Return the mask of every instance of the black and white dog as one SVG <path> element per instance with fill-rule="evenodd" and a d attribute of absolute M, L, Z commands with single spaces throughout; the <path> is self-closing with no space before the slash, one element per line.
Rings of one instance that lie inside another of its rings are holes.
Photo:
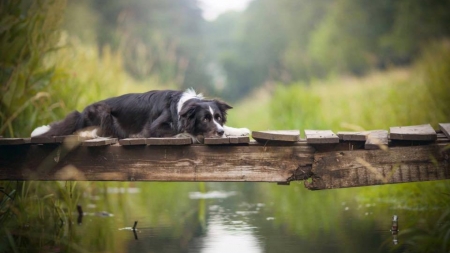
<path fill-rule="evenodd" d="M 190 135 L 196 143 L 197 137 L 202 136 L 206 138 L 234 136 L 247 136 L 251 132 L 245 128 L 234 128 L 225 126 L 227 110 L 233 108 L 226 103 L 215 99 L 205 99 L 201 94 L 197 94 L 192 88 L 184 91 L 167 90 L 128 94 L 100 101 L 87 106 L 82 112 L 74 111 L 67 115 L 64 120 L 52 123 L 50 125 L 38 127 L 31 133 L 31 137 L 40 136 L 57 136 L 70 135 L 76 133 L 86 137 L 115 137 L 121 139 L 126 138 L 171 137 L 179 135 Z"/>

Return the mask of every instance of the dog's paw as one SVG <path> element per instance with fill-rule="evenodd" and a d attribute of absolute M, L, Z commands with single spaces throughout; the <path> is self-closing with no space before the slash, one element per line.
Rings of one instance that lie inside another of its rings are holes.
<path fill-rule="evenodd" d="M 83 138 L 89 139 L 93 139 L 101 137 L 98 134 L 98 129 L 94 128 L 96 129 L 88 130 L 86 130 L 78 132 L 77 135 Z"/>
<path fill-rule="evenodd" d="M 225 133 L 224 135 L 228 137 L 231 136 L 249 136 L 251 132 L 250 131 L 249 129 L 245 128 L 238 128 L 226 127 L 225 129 Z"/>

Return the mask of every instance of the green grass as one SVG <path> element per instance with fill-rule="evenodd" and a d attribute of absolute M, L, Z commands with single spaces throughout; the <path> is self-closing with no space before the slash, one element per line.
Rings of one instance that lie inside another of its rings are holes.
<path fill-rule="evenodd" d="M 430 43 L 423 51 L 422 55 L 412 67 L 371 73 L 363 77 L 332 77 L 327 80 L 317 80 L 310 83 L 296 83 L 289 85 L 279 84 L 257 92 L 250 98 L 235 106 L 236 109 L 230 112 L 230 122 L 237 122 L 254 130 L 277 129 L 330 129 L 334 131 L 347 130 L 353 131 L 383 129 L 388 129 L 392 126 L 401 126 L 430 123 L 435 129 L 440 122 L 450 122 L 450 41 Z M 419 218 L 416 224 L 401 224 L 409 229 L 402 231 L 402 237 L 411 239 L 401 241 L 413 252 L 427 252 L 431 249 L 437 249 L 447 253 L 450 246 L 448 242 L 450 221 L 450 184 L 448 180 L 428 182 L 366 187 L 312 193 L 305 190 L 303 184 L 291 184 L 290 189 L 262 185 L 260 190 L 266 198 L 276 200 L 278 205 L 283 206 L 278 211 L 282 213 L 278 222 L 300 236 L 306 225 L 308 233 L 316 233 L 314 223 L 299 219 L 294 210 L 300 209 L 304 203 L 312 204 L 322 201 L 330 202 L 336 199 L 354 199 L 362 205 L 384 200 L 379 206 L 385 210 L 401 210 L 405 208 L 412 210 L 428 210 L 416 213 Z M 312 215 L 324 225 L 328 225 L 330 210 L 318 210 Z"/>
<path fill-rule="evenodd" d="M 333 77 L 323 81 L 316 80 L 309 83 L 296 83 L 289 85 L 276 84 L 273 88 L 256 92 L 253 96 L 235 106 L 234 110 L 230 111 L 230 122 L 238 122 L 254 130 L 275 129 L 330 129 L 335 131 L 344 130 L 360 130 L 387 129 L 392 126 L 408 125 L 430 123 L 436 128 L 439 122 L 450 122 L 450 44 L 447 40 L 440 43 L 433 43 L 425 50 L 421 58 L 411 68 L 393 69 L 382 72 L 374 72 L 364 77 Z"/>

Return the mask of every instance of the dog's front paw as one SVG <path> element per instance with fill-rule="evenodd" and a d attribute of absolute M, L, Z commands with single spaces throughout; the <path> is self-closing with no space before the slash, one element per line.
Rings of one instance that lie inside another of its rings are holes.
<path fill-rule="evenodd" d="M 250 131 L 249 129 L 245 128 L 239 128 L 225 127 L 225 136 L 249 136 L 251 132 Z"/>

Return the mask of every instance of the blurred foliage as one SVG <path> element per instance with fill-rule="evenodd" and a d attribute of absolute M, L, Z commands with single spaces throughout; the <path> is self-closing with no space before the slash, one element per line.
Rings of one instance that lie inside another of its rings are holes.
<path fill-rule="evenodd" d="M 47 92 L 42 92 L 54 76 L 54 67 L 45 65 L 45 56 L 57 47 L 57 43 L 59 39 L 59 29 L 65 4 L 65 1 L 35 1 L 23 2 L 17 0 L 13 1 L 1 1 L 0 6 L 0 81 L 2 85 L 0 99 L 0 135 L 14 136 L 14 129 L 25 129 L 29 131 L 40 110 L 46 110 L 51 103 L 47 102 L 45 107 L 35 105 L 36 101 L 46 99 L 51 95 Z M 54 15 L 45 15 L 51 13 Z"/>
<path fill-rule="evenodd" d="M 431 43 L 426 47 L 410 69 L 394 69 L 382 72 L 374 72 L 364 77 L 331 77 L 326 80 L 314 80 L 310 84 L 300 83 L 288 86 L 276 86 L 272 99 L 260 99 L 268 95 L 260 92 L 254 95 L 253 99 L 248 98 L 238 107 L 247 109 L 239 112 L 229 120 L 251 118 L 250 125 L 262 130 L 271 129 L 324 129 L 357 131 L 379 129 L 387 129 L 391 126 L 409 125 L 431 123 L 436 129 L 439 122 L 448 122 L 450 113 L 450 70 L 450 45 L 448 40 Z M 337 200 L 349 202 L 356 201 L 362 212 L 375 203 L 380 210 L 390 209 L 393 214 L 411 210 L 418 218 L 407 223 L 402 220 L 401 237 L 399 248 L 404 247 L 410 252 L 448 252 L 449 216 L 449 203 L 450 185 L 448 181 L 365 187 L 324 192 L 307 193 L 302 184 L 291 184 L 292 190 L 287 191 L 283 188 L 261 185 L 260 190 L 267 198 L 275 200 L 278 225 L 303 237 L 306 231 L 313 236 L 318 222 L 326 230 L 331 226 L 345 226 L 339 223 L 346 219 L 342 217 L 330 218 L 329 209 L 313 209 L 301 208 L 305 203 L 318 207 L 322 203 L 329 203 L 336 208 L 341 207 Z M 260 120 L 260 108 L 270 111 L 270 120 Z M 306 217 L 314 216 L 316 219 L 298 220 L 300 208 Z M 343 233 L 341 240 L 351 240 Z M 353 216 L 362 215 L 351 211 Z"/>
<path fill-rule="evenodd" d="M 32 4 L 20 3 L 20 1 L 5 1 L 0 9 L 3 13 L 0 17 L 4 29 L 0 31 L 0 48 L 8 50 L 1 50 L 0 65 L 0 80 L 2 84 L 0 98 L 0 135 L 7 137 L 29 136 L 34 127 L 59 120 L 66 114 L 74 109 L 81 110 L 88 104 L 105 98 L 131 92 L 143 92 L 158 87 L 159 80 L 155 77 L 151 76 L 141 81 L 137 81 L 129 76 L 123 68 L 123 57 L 117 52 L 113 52 L 108 46 L 102 47 L 100 57 L 97 48 L 83 44 L 59 30 L 65 3 L 61 1 L 32 1 Z"/>
<path fill-rule="evenodd" d="M 255 129 L 311 129 L 355 130 L 385 128 L 396 125 L 448 122 L 450 113 L 450 42 L 444 39 L 449 36 L 450 22 L 449 1 L 434 1 L 303 0 L 253 0 L 246 11 L 241 13 L 226 13 L 213 22 L 204 21 L 195 0 L 184 0 L 74 1 L 54 0 L 32 1 L 9 0 L 0 2 L 0 135 L 7 137 L 28 136 L 34 127 L 60 119 L 71 110 L 80 110 L 93 101 L 129 92 L 141 92 L 156 88 L 176 88 L 191 87 L 235 101 L 263 86 L 240 103 L 229 117 L 230 125 Z M 116 249 L 125 249 L 128 238 L 113 232 L 118 226 L 107 219 L 93 219 L 86 230 L 76 229 L 73 213 L 77 204 L 88 207 L 101 194 L 101 199 L 91 213 L 95 216 L 105 210 L 123 215 L 120 219 L 123 226 L 132 226 L 128 213 L 136 212 L 144 216 L 148 227 L 172 227 L 151 238 L 172 244 L 181 249 L 205 226 L 205 203 L 191 201 L 178 195 L 197 189 L 198 184 L 173 184 L 28 182 L 15 183 L 2 182 L 0 197 L 0 251 L 82 251 L 85 247 L 97 252 L 110 252 Z M 304 239 L 308 234 L 319 242 L 323 231 L 345 226 L 343 214 L 330 215 L 330 211 L 342 204 L 337 200 L 357 198 L 358 203 L 371 205 L 377 200 L 385 208 L 420 210 L 448 207 L 449 184 L 444 181 L 309 193 L 298 183 L 287 188 L 270 185 L 243 184 L 242 189 L 255 191 L 254 195 L 275 203 L 276 228 Z M 420 251 L 439 247 L 448 252 L 448 213 L 439 210 L 441 219 L 420 213 L 427 222 L 403 232 L 413 238 L 405 243 Z M 108 195 L 108 187 L 138 187 L 142 192 L 140 200 L 124 194 Z M 341 233 L 340 241 L 352 241 L 349 233 Z M 347 215 L 361 219 L 360 212 L 352 211 Z"/>
<path fill-rule="evenodd" d="M 282 0 L 278 1 L 253 0 L 245 11 L 225 13 L 212 22 L 202 20 L 200 9 L 194 0 L 156 0 L 108 1 L 107 6 L 100 0 L 91 1 L 69 1 L 64 27 L 73 36 L 77 36 L 84 42 L 101 48 L 107 46 L 122 56 L 124 69 L 133 77 L 141 80 L 155 75 L 162 84 L 171 83 L 180 88 L 192 87 L 212 95 L 218 95 L 232 101 L 241 99 L 258 87 L 275 82 L 308 84 L 317 78 L 325 78 L 331 75 L 351 74 L 362 75 L 376 69 L 381 70 L 394 66 L 408 65 L 415 59 L 426 44 L 449 36 L 450 4 L 447 0 L 422 1 L 418 0 L 385 1 L 355 0 Z"/>
<path fill-rule="evenodd" d="M 392 126 L 431 123 L 436 129 L 439 122 L 448 122 L 450 113 L 450 82 L 450 60 L 450 43 L 446 41 L 431 43 L 426 47 L 411 70 L 400 69 L 384 72 L 375 72 L 363 78 L 355 77 L 350 77 L 338 79 L 334 78 L 324 81 L 314 81 L 309 84 L 299 83 L 288 86 L 279 85 L 275 90 L 270 106 L 273 129 L 331 129 L 336 131 L 345 129 L 358 131 L 360 130 L 387 129 Z"/>
<path fill-rule="evenodd" d="M 176 188 L 172 184 L 156 183 L 100 182 L 22 182 L 16 183 L 0 182 L 3 188 L 0 194 L 0 227 L 0 252 L 128 252 L 127 247 L 133 233 L 129 230 L 138 216 L 138 227 L 140 237 L 160 228 L 167 228 L 145 241 L 154 249 L 159 252 L 158 247 L 163 247 L 168 243 L 173 249 L 183 245 L 175 246 L 181 241 L 189 241 L 197 231 L 198 222 L 197 211 L 198 205 L 184 195 L 180 199 L 180 192 L 184 193 L 198 189 L 198 184 L 192 183 L 178 183 Z M 77 210 L 77 204 L 81 207 L 84 214 L 81 219 Z M 8 197 L 2 192 L 13 192 Z M 134 249 L 143 252 L 145 248 Z M 161 240 L 167 241 L 165 243 L 156 243 Z M 129 228 L 124 231 L 117 231 L 124 228 Z"/>
<path fill-rule="evenodd" d="M 161 83 L 176 83 L 179 88 L 193 86 L 200 89 L 209 82 L 209 77 L 204 70 L 205 66 L 202 36 L 202 22 L 201 11 L 194 0 L 135 0 L 129 1 L 113 0 L 106 3 L 100 0 L 90 1 L 84 0 L 82 1 L 69 1 L 64 26 L 73 36 L 79 37 L 82 41 L 94 44 L 101 48 L 107 46 L 111 48 L 113 52 L 119 52 L 123 59 L 123 66 L 132 77 L 142 80 L 156 75 Z"/>
<path fill-rule="evenodd" d="M 210 37 L 220 33 L 224 22 L 235 23 L 235 26 L 228 25 L 223 32 L 229 36 L 220 40 L 221 45 L 228 45 L 224 47 L 214 46 L 220 57 L 213 58 L 222 69 L 227 80 L 227 88 L 222 91 L 227 98 L 234 99 L 244 96 L 255 88 L 269 82 L 278 82 L 289 83 L 294 82 L 307 84 L 316 78 L 323 78 L 333 74 L 354 74 L 361 75 L 376 69 L 384 69 L 388 67 L 408 64 L 420 54 L 420 49 L 431 40 L 446 38 L 450 33 L 449 23 L 450 19 L 450 4 L 447 0 L 425 1 L 411 1 L 329 0 L 310 1 L 282 0 L 278 1 L 256 0 L 251 2 L 247 10 L 239 15 L 223 15 L 209 25 Z"/>

